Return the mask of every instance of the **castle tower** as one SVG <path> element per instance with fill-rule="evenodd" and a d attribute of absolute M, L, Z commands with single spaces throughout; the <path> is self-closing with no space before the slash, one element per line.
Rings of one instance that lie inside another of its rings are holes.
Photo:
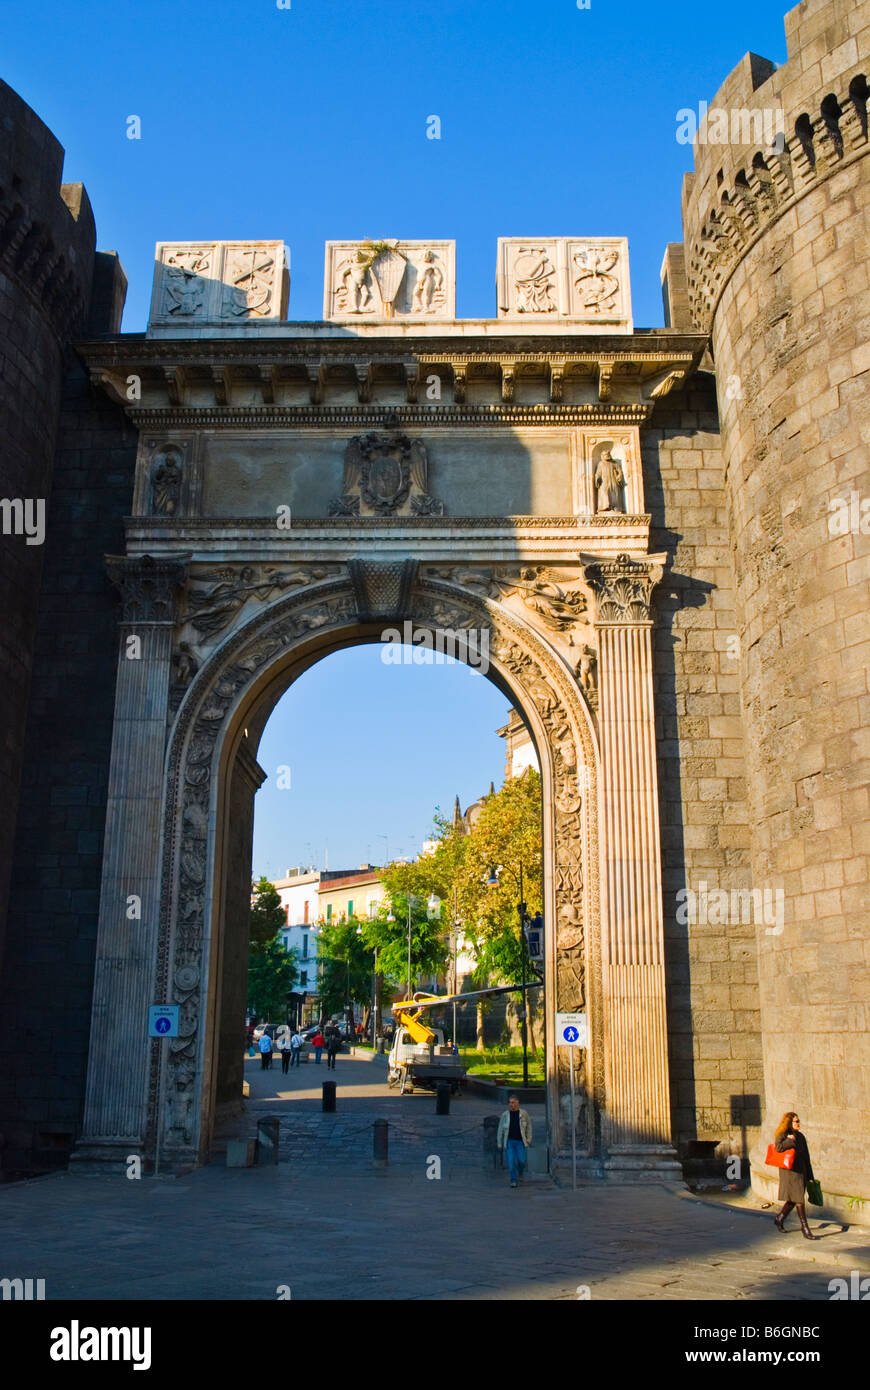
<path fill-rule="evenodd" d="M 61 184 L 64 151 L 45 125 L 9 86 L 0 81 L 0 412 L 0 505 L 3 509 L 0 542 L 0 673 L 0 899 L 0 959 L 2 953 L 40 584 L 46 539 L 43 533 L 51 487 L 65 359 L 72 337 L 83 332 L 89 307 L 94 264 L 95 226 L 88 198 L 82 184 Z"/>
<path fill-rule="evenodd" d="M 695 172 L 684 180 L 683 213 L 688 303 L 693 324 L 711 333 L 721 417 L 739 626 L 739 665 L 748 766 L 754 888 L 782 892 L 783 914 L 758 926 L 767 1138 L 784 1110 L 798 1110 L 826 1193 L 870 1198 L 864 1143 L 869 1120 L 867 1078 L 870 1073 L 870 905 L 867 898 L 870 857 L 870 348 L 870 237 L 866 67 L 870 50 L 870 3 L 851 0 L 804 0 L 785 19 L 789 61 L 781 67 L 748 53 L 719 90 L 695 141 Z M 775 1175 L 756 1151 L 753 1166 L 756 1187 L 767 1191 Z"/>

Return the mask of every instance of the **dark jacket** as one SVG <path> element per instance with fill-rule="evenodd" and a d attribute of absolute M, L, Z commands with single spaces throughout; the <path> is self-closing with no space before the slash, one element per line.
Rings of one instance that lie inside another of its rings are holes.
<path fill-rule="evenodd" d="M 790 1133 L 776 1140 L 775 1145 L 776 1150 L 781 1153 L 791 1149 L 795 1149 L 795 1157 L 793 1171 L 801 1175 L 808 1182 L 814 1179 L 807 1142 L 802 1133 Z"/>

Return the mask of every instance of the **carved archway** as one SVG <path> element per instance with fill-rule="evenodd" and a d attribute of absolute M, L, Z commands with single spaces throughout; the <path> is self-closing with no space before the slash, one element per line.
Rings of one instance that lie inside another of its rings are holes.
<path fill-rule="evenodd" d="M 590 1020 L 590 1045 L 579 1077 L 578 1150 L 592 1162 L 598 1157 L 605 1082 L 598 877 L 598 755 L 594 716 L 571 670 L 536 629 L 494 599 L 455 583 L 425 576 L 405 585 L 401 608 L 388 606 L 399 598 L 377 601 L 352 572 L 317 580 L 272 603 L 230 631 L 195 675 L 175 716 L 167 751 L 155 996 L 181 1005 L 181 1036 L 171 1041 L 165 1065 L 162 1152 L 177 1164 L 201 1160 L 207 1152 L 212 1116 L 212 1090 L 207 1058 L 212 1056 L 217 990 L 212 958 L 218 929 L 221 828 L 226 814 L 226 774 L 252 710 L 264 699 L 270 707 L 303 669 L 342 646 L 377 640 L 386 623 L 409 618 L 423 630 L 488 630 L 492 676 L 523 714 L 538 747 L 542 771 L 545 916 L 548 924 L 545 989 L 560 1010 L 586 1009 Z M 550 1144 L 557 1152 L 571 1145 L 567 1073 L 559 1070 L 550 1026 L 547 1033 Z M 155 1148 L 160 1049 L 153 1047 L 148 1086 L 147 1148 Z"/>

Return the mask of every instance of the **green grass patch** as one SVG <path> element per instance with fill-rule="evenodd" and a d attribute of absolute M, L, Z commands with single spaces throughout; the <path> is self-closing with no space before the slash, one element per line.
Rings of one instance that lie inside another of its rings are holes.
<path fill-rule="evenodd" d="M 502 1076 L 511 1084 L 521 1084 L 523 1076 L 522 1057 L 522 1047 L 489 1047 L 480 1052 L 473 1048 L 461 1048 L 460 1054 L 470 1074 L 476 1077 L 489 1079 Z M 528 1052 L 528 1072 L 530 1084 L 544 1084 L 546 1080 L 544 1050 L 540 1049 L 534 1050 L 530 1048 Z"/>

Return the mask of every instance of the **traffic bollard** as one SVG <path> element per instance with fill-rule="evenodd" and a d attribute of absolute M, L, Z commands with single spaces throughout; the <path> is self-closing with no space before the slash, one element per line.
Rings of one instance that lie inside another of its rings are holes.
<path fill-rule="evenodd" d="M 258 1119 L 257 1126 L 256 1160 L 258 1165 L 277 1164 L 279 1151 L 279 1117 L 267 1116 Z"/>
<path fill-rule="evenodd" d="M 373 1122 L 373 1167 L 386 1167 L 388 1163 L 388 1122 L 382 1118 Z"/>
<path fill-rule="evenodd" d="M 436 1089 L 436 1114 L 441 1115 L 447 1115 L 450 1111 L 450 1083 L 446 1081 L 438 1081 Z"/>
<path fill-rule="evenodd" d="M 332 1081 L 326 1081 L 322 1083 L 322 1112 L 332 1113 L 336 1111 L 336 1083 Z"/>
<path fill-rule="evenodd" d="M 486 1115 L 483 1121 L 483 1149 L 485 1162 L 491 1158 L 493 1168 L 497 1167 L 498 1158 L 497 1151 L 497 1133 L 499 1121 L 498 1117 L 494 1115 Z"/>

